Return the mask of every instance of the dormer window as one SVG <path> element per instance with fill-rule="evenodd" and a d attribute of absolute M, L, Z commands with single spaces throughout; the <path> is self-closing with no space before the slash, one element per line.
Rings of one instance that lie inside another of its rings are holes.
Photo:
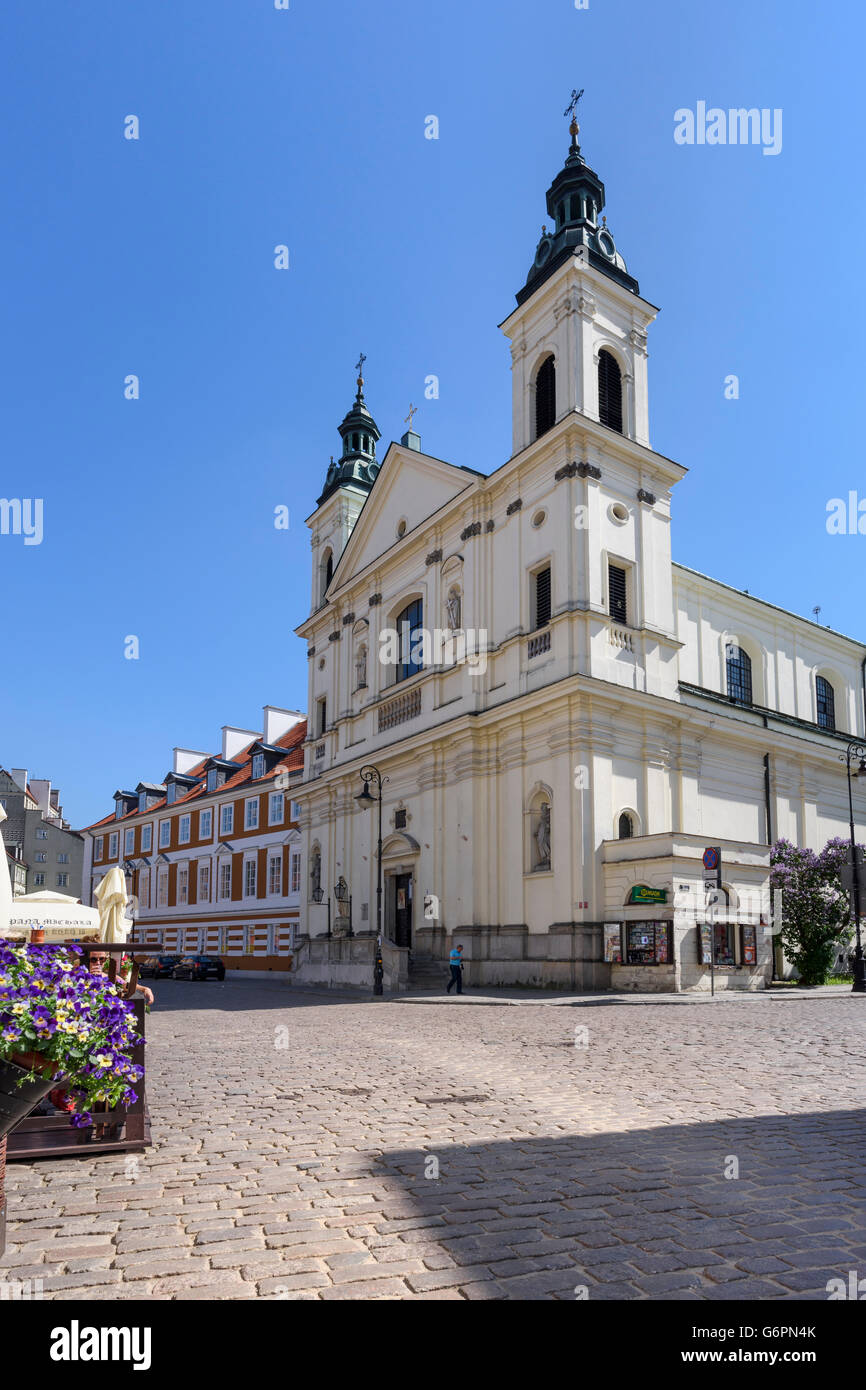
<path fill-rule="evenodd" d="M 176 783 L 170 783 L 168 786 L 166 800 L 168 806 L 174 804 L 177 798 L 178 789 Z"/>
<path fill-rule="evenodd" d="M 252 757 L 252 767 L 251 772 L 252 780 L 257 780 L 264 776 L 265 770 L 265 756 L 261 752 Z"/>
<path fill-rule="evenodd" d="M 125 813 L 124 801 L 119 797 L 116 801 L 116 805 L 115 818 L 118 819 L 122 818 Z"/>
<path fill-rule="evenodd" d="M 210 768 L 207 773 L 206 786 L 207 792 L 215 792 L 222 784 L 220 771 L 216 768 Z"/>
<path fill-rule="evenodd" d="M 139 792 L 138 801 L 138 810 L 140 814 L 147 809 L 147 799 L 146 792 Z"/>

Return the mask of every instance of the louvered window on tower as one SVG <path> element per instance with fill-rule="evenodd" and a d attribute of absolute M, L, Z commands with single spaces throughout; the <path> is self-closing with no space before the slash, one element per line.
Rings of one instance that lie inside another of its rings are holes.
<path fill-rule="evenodd" d="M 619 365 L 609 350 L 602 349 L 599 355 L 598 375 L 599 397 L 599 417 L 602 424 L 620 433 L 623 432 L 622 397 L 622 377 Z"/>
<path fill-rule="evenodd" d="M 627 590 L 627 577 L 625 569 L 613 564 L 609 564 L 609 605 L 610 615 L 613 620 L 624 625 L 628 623 Z"/>
<path fill-rule="evenodd" d="M 540 628 L 545 626 L 550 622 L 551 612 L 551 571 L 549 567 L 535 574 L 534 581 L 534 628 Z"/>
<path fill-rule="evenodd" d="M 556 420 L 556 381 L 555 358 L 550 355 L 541 365 L 536 378 L 536 437 L 540 437 L 554 425 Z"/>

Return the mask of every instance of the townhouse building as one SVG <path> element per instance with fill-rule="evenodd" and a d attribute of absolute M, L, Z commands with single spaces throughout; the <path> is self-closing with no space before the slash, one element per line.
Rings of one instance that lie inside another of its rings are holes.
<path fill-rule="evenodd" d="M 13 876 L 15 894 L 49 891 L 77 897 L 81 891 L 84 856 L 84 839 L 63 816 L 59 790 L 53 787 L 50 779 L 32 778 L 25 768 L 0 768 L 0 804 L 8 816 L 4 826 L 4 839 L 7 849 L 17 861 Z"/>
<path fill-rule="evenodd" d="M 154 952 L 220 954 L 229 971 L 288 971 L 297 931 L 302 875 L 301 841 L 292 789 L 302 778 L 306 719 L 301 713 L 265 705 L 260 731 L 224 726 L 218 753 L 174 748 L 171 769 L 161 782 L 140 781 L 134 788 L 114 792 L 115 811 L 85 830 L 85 901 L 93 904 L 99 883 L 113 865 L 122 866 L 135 922 L 131 942 Z"/>

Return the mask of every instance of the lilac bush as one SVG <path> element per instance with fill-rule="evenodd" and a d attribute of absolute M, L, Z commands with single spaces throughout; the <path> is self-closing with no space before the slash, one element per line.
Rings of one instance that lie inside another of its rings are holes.
<path fill-rule="evenodd" d="M 848 895 L 841 885 L 840 870 L 847 860 L 849 842 L 838 838 L 829 841 L 819 855 L 809 848 L 800 848 L 783 838 L 772 847 L 770 881 L 771 890 L 781 890 L 783 895 L 781 940 L 787 957 L 797 969 L 804 985 L 822 984 L 829 975 L 837 951 L 849 941 L 852 929 L 852 913 Z"/>
<path fill-rule="evenodd" d="M 83 1128 L 94 1122 L 89 1108 L 106 1100 L 111 1108 L 132 1105 L 137 1098 L 134 1087 L 144 1070 L 131 1061 L 132 1051 L 142 1040 L 136 1032 L 134 1011 L 106 976 L 91 974 L 81 962 L 82 952 L 77 948 L 22 944 L 0 939 L 0 1060 L 12 1061 L 23 1053 L 38 1053 L 40 1057 L 57 1068 L 53 1079 L 73 1098 L 76 1108 L 70 1123 Z M 35 1067 L 28 1072 L 28 1079 L 48 1079 L 47 1069 Z"/>

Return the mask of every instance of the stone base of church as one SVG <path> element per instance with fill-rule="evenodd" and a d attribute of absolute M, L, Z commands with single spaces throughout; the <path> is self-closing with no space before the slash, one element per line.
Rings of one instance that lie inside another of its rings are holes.
<path fill-rule="evenodd" d="M 376 937 L 374 933 L 363 933 L 348 937 L 302 937 L 298 939 L 289 983 L 293 986 L 320 989 L 353 990 L 369 994 L 373 992 L 376 951 Z M 403 993 L 408 987 L 408 950 L 386 940 L 382 948 L 384 993 Z"/>
<path fill-rule="evenodd" d="M 502 987 L 572 991 L 603 991 L 610 988 L 611 966 L 602 960 L 602 924 L 556 923 L 543 933 L 532 933 L 525 924 L 501 926 L 464 926 L 456 928 L 450 937 L 438 926 L 422 928 L 416 931 L 413 958 L 419 960 L 431 959 L 445 961 L 452 946 L 463 945 L 466 962 L 464 980 L 468 988 Z"/>

